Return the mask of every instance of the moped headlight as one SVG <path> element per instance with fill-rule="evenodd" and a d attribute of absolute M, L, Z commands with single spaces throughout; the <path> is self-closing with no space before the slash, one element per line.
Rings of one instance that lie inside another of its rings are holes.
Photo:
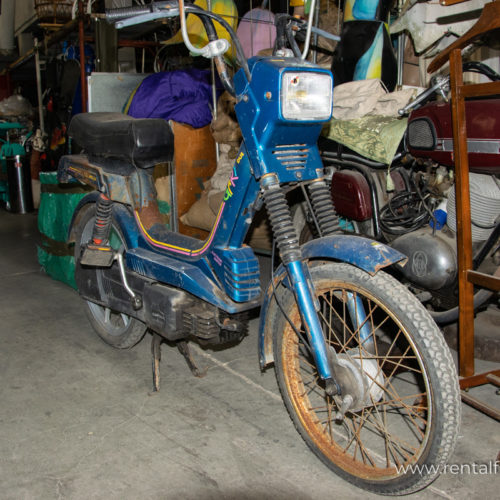
<path fill-rule="evenodd" d="M 285 71 L 282 76 L 281 95 L 281 108 L 283 118 L 290 120 L 311 121 L 325 121 L 331 118 L 333 88 L 331 75 L 326 73 L 306 72 L 293 72 Z"/>

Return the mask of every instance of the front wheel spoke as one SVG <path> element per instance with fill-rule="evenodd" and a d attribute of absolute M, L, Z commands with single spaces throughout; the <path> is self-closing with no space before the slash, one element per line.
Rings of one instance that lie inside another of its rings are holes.
<path fill-rule="evenodd" d="M 404 456 L 404 451 L 407 451 L 412 457 L 417 451 L 418 453 L 418 448 L 413 446 L 402 438 L 398 436 L 395 436 L 388 431 L 384 426 L 384 425 L 370 419 L 368 419 L 367 424 L 373 426 L 374 429 L 378 431 L 380 437 L 388 441 L 402 451 L 399 453 Z M 373 418 L 375 416 L 372 414 Z"/>
<path fill-rule="evenodd" d="M 362 414 L 359 418 L 360 420 L 359 425 L 357 428 L 354 424 L 354 420 L 356 416 L 356 415 L 351 413 L 352 417 L 353 425 L 355 432 L 352 437 L 350 441 L 344 451 L 345 452 L 351 444 L 354 439 L 360 439 L 359 433 L 364 425 L 368 415 L 364 418 L 365 410 L 363 407 Z M 369 414 L 373 411 L 370 407 Z"/>
<path fill-rule="evenodd" d="M 387 313 L 385 317 L 382 321 L 375 326 L 372 320 L 371 322 L 372 327 L 371 325 L 372 332 L 371 332 L 370 336 L 373 336 L 375 346 L 377 346 L 376 337 L 376 332 L 380 330 L 383 325 L 390 319 L 391 319 L 389 315 Z M 376 303 L 375 305 L 375 309 L 374 309 L 370 312 L 371 318 L 373 321 L 373 313 L 375 310 L 380 308 Z M 367 353 L 369 351 L 365 350 L 361 344 L 359 348 L 363 348 Z M 377 347 L 375 347 L 375 348 L 378 353 Z"/>
<path fill-rule="evenodd" d="M 397 466 L 400 467 L 401 465 L 397 457 L 396 451 L 391 440 L 385 439 L 386 449 L 386 458 L 387 468 L 390 464 L 390 456 L 392 456 Z M 385 429 L 389 428 L 388 427 L 386 405 L 383 408 L 383 424 Z M 377 414 L 379 409 L 376 408 Z M 406 460 L 409 458 L 407 457 L 404 459 Z"/>
<path fill-rule="evenodd" d="M 388 358 L 389 354 L 391 353 L 393 349 L 396 344 L 396 342 L 400 336 L 403 330 L 399 329 L 393 340 L 387 352 L 382 361 L 379 365 L 379 371 L 382 371 L 385 363 Z"/>
<path fill-rule="evenodd" d="M 322 406 L 313 406 L 307 407 L 308 410 L 317 413 L 328 412 L 328 405 L 324 405 Z M 326 423 L 326 420 L 325 421 Z"/>
<path fill-rule="evenodd" d="M 345 352 L 348 350 L 347 347 L 352 340 L 352 339 L 356 337 L 356 335 L 357 329 L 356 331 L 352 331 L 347 325 L 345 319 L 341 318 L 337 311 L 334 311 L 335 313 L 343 323 L 349 334 L 350 335 L 348 339 L 344 343 L 339 351 L 339 353 Z M 345 309 L 344 311 L 344 318 L 345 316 Z M 344 338 L 346 336 L 344 331 Z"/>
<path fill-rule="evenodd" d="M 302 398 L 308 396 L 314 392 L 316 394 L 320 397 L 322 397 L 322 390 L 318 384 L 319 376 L 311 376 L 311 380 L 305 381 L 303 379 L 302 384 L 305 390 L 298 396 Z M 297 370 L 297 373 L 300 377 L 301 372 Z"/>
<path fill-rule="evenodd" d="M 402 332 L 399 328 L 398 332 L 392 342 L 386 354 L 382 359 L 382 360 L 381 364 L 379 361 L 378 365 L 378 369 L 376 374 L 374 378 L 378 378 L 382 372 L 384 364 L 385 364 L 387 358 L 390 354 L 397 340 Z"/>
<path fill-rule="evenodd" d="M 400 366 L 401 362 L 402 364 L 402 359 L 406 359 L 406 355 L 411 348 L 411 346 L 409 343 L 405 351 L 402 355 L 400 361 L 397 363 L 392 363 L 395 364 L 395 365 L 389 375 L 386 376 L 386 379 L 390 381 L 396 371 Z M 384 365 L 387 361 L 387 359 L 386 358 L 383 362 Z"/>
<path fill-rule="evenodd" d="M 401 359 L 401 355 L 397 357 L 392 357 L 392 359 L 387 360 L 386 359 L 386 364 L 391 365 L 396 365 L 394 369 L 400 368 L 406 371 L 410 371 L 415 373 L 418 374 L 422 374 L 422 370 L 414 368 L 414 367 L 406 365 L 401 362 L 402 361 L 398 362 L 391 360 L 394 359 Z M 378 358 L 370 357 L 364 357 L 363 355 L 362 359 L 365 360 L 372 359 L 376 359 Z M 404 359 L 417 359 L 414 357 L 408 357 Z M 388 367 L 391 368 L 391 366 Z"/>
<path fill-rule="evenodd" d="M 310 384 L 307 385 L 311 385 L 310 386 L 309 390 L 306 390 L 306 395 L 308 396 L 313 393 L 314 393 L 321 397 L 322 393 L 322 392 L 318 386 L 317 383 L 317 379 Z"/>
<path fill-rule="evenodd" d="M 374 327 L 374 312 L 380 307 L 376 304 L 375 304 L 371 301 L 369 301 L 369 316 L 368 316 L 370 320 L 371 332 L 370 337 L 372 337 L 375 350 L 377 349 L 376 343 L 377 345 L 376 331 Z M 360 346 L 364 351 L 368 352 L 362 345 Z M 362 343 L 365 344 L 367 339 Z"/>
<path fill-rule="evenodd" d="M 383 424 L 378 424 L 377 421 L 374 421 L 369 418 L 371 415 L 374 419 L 376 417 L 372 412 L 367 418 L 366 424 L 367 428 L 371 427 L 373 432 L 378 435 L 384 439 L 388 436 L 394 441 L 402 442 L 400 443 L 415 451 L 419 450 L 408 443 L 401 438 L 393 438 L 389 432 L 385 429 Z M 380 421 L 381 421 L 379 409 L 380 404 L 374 404 L 372 408 L 374 408 L 378 416 Z M 421 433 L 421 438 L 424 438 L 425 434 Z M 416 428 L 420 433 L 421 431 L 417 426 Z M 401 416 L 401 413 L 397 413 Z"/>
<path fill-rule="evenodd" d="M 361 337 L 361 328 L 367 323 L 369 319 L 371 320 L 373 316 L 374 311 L 378 310 L 378 305 L 375 304 L 375 308 L 372 309 L 372 301 L 367 298 L 369 312 L 366 316 L 362 323 L 357 327 L 356 332 L 359 340 L 358 344 L 360 347 L 360 353 L 363 348 L 363 344 L 371 337 L 375 337 L 375 331 L 372 330 L 370 334 L 366 339 L 362 340 Z M 354 292 L 355 308 L 355 312 L 356 318 L 358 315 L 358 301 L 356 300 L 357 296 L 357 292 Z M 372 324 L 372 321 L 369 322 Z"/>
<path fill-rule="evenodd" d="M 342 341 L 340 340 L 335 331 L 332 327 L 331 324 L 331 318 L 328 322 L 323 312 L 320 311 L 318 315 L 319 318 L 323 320 L 323 322 L 328 330 L 329 335 L 328 336 L 331 345 L 331 338 L 333 334 L 333 336 L 338 344 L 341 346 L 343 345 Z M 330 312 L 334 308 L 330 306 Z M 331 317 L 331 312 L 330 314 Z"/>
<path fill-rule="evenodd" d="M 391 400 L 400 401 L 404 408 L 409 412 L 408 415 L 414 424 L 416 429 L 424 436 L 425 435 L 420 431 L 419 427 L 415 422 L 412 417 L 411 412 L 416 417 L 421 420 L 423 424 L 427 425 L 427 420 L 425 419 L 415 411 L 411 410 L 411 405 L 407 405 L 401 400 L 408 398 L 408 396 L 404 397 L 398 395 L 397 389 L 393 386 L 389 379 L 385 381 L 387 385 L 383 385 L 379 383 L 376 379 L 372 378 L 370 375 L 366 374 L 372 381 L 375 384 L 384 391 L 391 397 Z M 374 405 L 380 405 L 380 401 L 379 403 L 374 403 Z M 393 393 L 388 386 L 394 391 Z"/>
<path fill-rule="evenodd" d="M 350 420 L 351 425 L 353 428 L 354 437 L 356 441 L 355 450 L 355 454 L 356 452 L 357 447 L 359 447 L 360 452 L 362 455 L 363 463 L 367 464 L 366 463 L 365 457 L 373 467 L 376 467 L 375 461 L 372 458 L 364 446 L 358 434 L 357 435 L 357 430 L 353 420 Z"/>
<path fill-rule="evenodd" d="M 332 330 L 338 342 L 341 347 L 339 353 L 344 351 L 348 342 L 352 339 L 353 335 L 354 335 L 352 331 L 349 327 L 344 319 L 346 315 L 344 306 L 343 311 L 343 318 L 340 315 L 334 307 L 332 303 L 330 302 L 323 296 L 324 299 L 330 307 L 330 308 L 341 322 L 343 327 L 344 333 L 344 339 L 345 337 L 345 329 L 349 333 L 350 337 L 347 342 L 341 342 L 335 334 L 336 333 Z M 346 302 L 342 301 L 344 304 Z"/>
<path fill-rule="evenodd" d="M 412 399 L 414 401 L 427 395 L 424 391 L 424 393 L 414 394 L 403 396 L 398 397 L 397 399 L 383 400 L 376 402 L 372 402 L 372 406 L 386 406 L 390 405 L 393 406 L 404 399 Z M 423 407 L 420 405 L 405 405 L 401 407 L 406 407 L 423 409 L 427 409 L 427 407 Z"/>
<path fill-rule="evenodd" d="M 300 356 L 300 353 L 297 357 L 301 360 L 302 364 L 305 365 L 313 370 L 316 370 L 316 365 L 312 362 L 309 361 L 303 357 Z"/>
<path fill-rule="evenodd" d="M 424 435 L 415 421 L 413 417 L 413 416 L 420 420 L 422 424 L 428 425 L 427 424 L 427 420 L 421 416 L 418 412 L 412 410 L 410 405 L 406 405 L 399 397 L 396 399 L 400 400 L 409 417 L 413 423 L 415 427 L 422 435 L 422 438 Z M 396 389 L 393 385 L 390 380 L 385 381 L 395 392 L 397 395 L 397 391 Z"/>
<path fill-rule="evenodd" d="M 369 301 L 370 307 L 370 311 L 369 313 L 361 325 L 353 332 L 347 325 L 345 319 L 341 318 L 337 311 L 334 308 L 334 312 L 342 323 L 346 326 L 350 336 L 344 344 L 339 352 L 340 353 L 347 351 L 347 346 L 357 334 L 359 335 L 360 328 L 365 324 L 368 319 L 372 320 L 374 312 L 380 307 L 376 304 L 374 308 L 371 308 L 372 301 Z M 374 338 L 375 343 L 376 333 L 385 323 L 389 318 L 388 314 L 377 326 L 373 326 L 373 321 L 369 321 L 372 326 L 372 330 L 370 336 Z M 346 314 L 345 306 L 343 309 L 344 318 Z M 362 348 L 361 342 L 358 342 L 359 346 Z"/>
<path fill-rule="evenodd" d="M 104 313 L 104 322 L 109 324 L 111 319 L 111 309 L 109 308 L 105 308 Z"/>
<path fill-rule="evenodd" d="M 332 399 L 331 397 L 327 395 L 328 418 L 328 427 L 331 444 L 332 443 L 334 442 L 333 438 L 332 421 L 332 402 L 331 404 Z"/>
<path fill-rule="evenodd" d="M 386 405 L 383 408 L 383 416 L 381 416 L 378 407 L 374 407 L 376 413 L 378 417 L 378 421 L 384 430 L 384 434 L 388 449 L 391 450 L 391 453 L 396 462 L 396 465 L 399 466 L 401 465 L 397 459 L 393 441 L 390 438 L 390 433 L 387 432 L 388 427 L 387 418 Z M 401 448 L 400 455 L 402 450 L 405 461 L 412 457 L 412 454 L 406 455 L 403 448 Z M 419 451 L 416 448 L 415 451 Z M 408 444 L 408 446 L 412 446 Z"/>

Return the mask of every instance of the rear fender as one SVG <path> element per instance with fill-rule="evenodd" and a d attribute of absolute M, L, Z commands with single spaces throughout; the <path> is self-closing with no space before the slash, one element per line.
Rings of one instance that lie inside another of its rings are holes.
<path fill-rule="evenodd" d="M 324 261 L 335 261 L 349 263 L 373 275 L 381 269 L 396 263 L 404 264 L 407 259 L 405 255 L 385 245 L 367 238 L 349 235 L 333 235 L 310 241 L 302 246 L 302 255 L 305 260 L 309 260 L 309 265 L 313 266 Z M 259 358 L 261 370 L 274 361 L 274 356 L 272 346 L 273 334 L 277 330 L 273 318 L 278 319 L 277 311 L 279 307 L 274 297 L 274 292 L 282 282 L 285 287 L 289 287 L 286 270 L 281 264 L 274 273 L 273 279 L 268 286 L 261 308 L 259 331 Z"/>

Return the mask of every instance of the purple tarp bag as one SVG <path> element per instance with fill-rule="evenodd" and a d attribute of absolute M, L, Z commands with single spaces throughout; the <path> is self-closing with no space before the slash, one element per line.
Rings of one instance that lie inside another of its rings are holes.
<path fill-rule="evenodd" d="M 156 73 L 145 78 L 136 91 L 128 112 L 130 116 L 137 118 L 161 118 L 191 125 L 195 128 L 200 128 L 209 124 L 212 119 L 211 101 L 212 97 L 211 76 L 209 71 L 194 68 L 190 69 Z"/>

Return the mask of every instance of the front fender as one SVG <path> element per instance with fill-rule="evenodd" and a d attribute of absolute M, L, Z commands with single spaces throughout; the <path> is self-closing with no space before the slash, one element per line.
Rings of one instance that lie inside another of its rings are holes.
<path fill-rule="evenodd" d="M 303 245 L 302 250 L 302 254 L 303 258 L 308 260 L 321 259 L 334 260 L 351 264 L 373 275 L 379 270 L 392 264 L 406 260 L 407 258 L 404 254 L 388 246 L 373 240 L 359 236 L 338 234 L 324 237 L 312 240 Z"/>
<path fill-rule="evenodd" d="M 333 260 L 351 264 L 373 275 L 381 269 L 399 262 L 404 263 L 407 259 L 405 255 L 396 250 L 381 243 L 362 237 L 351 235 L 332 235 L 310 241 L 302 246 L 302 255 L 305 260 Z M 275 272 L 272 282 L 268 286 L 261 308 L 259 331 L 259 358 L 261 370 L 274 361 L 272 344 L 274 325 L 270 323 L 270 318 L 276 317 L 275 310 L 279 307 L 273 297 L 273 292 L 287 276 L 286 270 L 281 264 Z"/>

